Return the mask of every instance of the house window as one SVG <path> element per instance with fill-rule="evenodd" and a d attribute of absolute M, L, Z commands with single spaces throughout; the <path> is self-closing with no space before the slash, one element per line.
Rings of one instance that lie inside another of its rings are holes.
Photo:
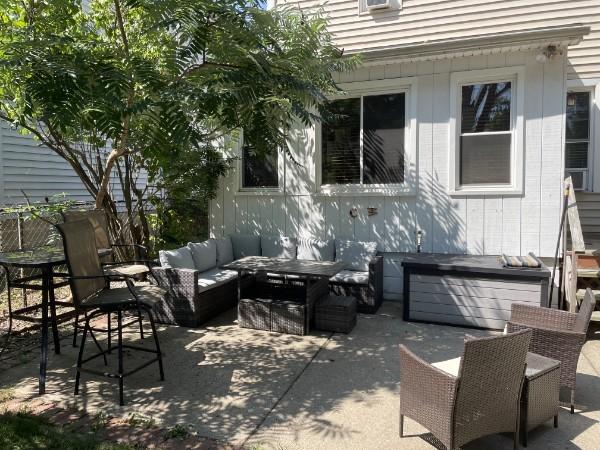
<path fill-rule="evenodd" d="M 278 155 L 277 151 L 261 155 L 256 154 L 252 149 L 244 145 L 243 148 L 242 163 L 243 167 L 242 174 L 242 188 L 246 189 L 265 188 L 279 188 L 278 162 Z"/>
<path fill-rule="evenodd" d="M 372 95 L 331 101 L 328 106 L 329 116 L 324 118 L 321 129 L 321 185 L 355 185 L 359 186 L 396 185 L 404 183 L 405 149 L 405 133 L 406 121 L 404 92 L 388 94 Z"/>
<path fill-rule="evenodd" d="M 461 186 L 478 185 L 511 185 L 511 160 L 513 136 L 511 116 L 512 90 L 512 84 L 509 80 L 503 82 L 468 84 L 461 86 L 461 106 L 459 152 L 459 182 Z"/>
<path fill-rule="evenodd" d="M 566 118 L 566 133 L 565 164 L 566 172 L 573 178 L 573 184 L 576 189 L 587 189 L 590 137 L 590 114 L 591 96 L 589 91 L 572 91 L 567 93 Z"/>

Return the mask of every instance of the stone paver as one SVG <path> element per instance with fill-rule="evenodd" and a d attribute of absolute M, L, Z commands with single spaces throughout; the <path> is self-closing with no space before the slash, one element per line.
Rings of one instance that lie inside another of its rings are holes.
<path fill-rule="evenodd" d="M 400 305 L 386 302 L 377 315 L 361 315 L 354 331 L 348 335 L 315 332 L 309 336 L 301 337 L 241 329 L 235 324 L 235 311 L 230 311 L 200 329 L 161 327 L 159 331 L 165 358 L 166 382 L 160 383 L 156 366 L 151 366 L 125 380 L 126 407 L 119 407 L 115 383 L 83 374 L 81 396 L 73 396 L 75 349 L 65 344 L 61 355 L 50 354 L 46 402 L 50 401 L 69 410 L 86 411 L 88 420 L 100 411 L 111 417 L 110 440 L 127 439 L 128 430 L 124 424 L 133 413 L 152 420 L 162 431 L 178 424 L 189 428 L 193 436 L 183 440 L 160 441 L 162 435 L 153 428 L 129 430 L 129 434 L 159 448 L 217 448 L 256 447 L 281 450 L 304 449 L 409 449 L 432 448 L 432 439 L 423 428 L 408 419 L 406 425 L 407 438 L 398 438 L 399 366 L 398 344 L 404 343 L 425 359 L 433 362 L 458 356 L 462 351 L 464 334 L 484 335 L 488 332 L 435 325 L 402 322 Z M 573 416 L 561 408 L 558 429 L 545 425 L 530 433 L 528 449 L 569 448 L 600 449 L 600 341 L 593 336 L 585 346 L 579 366 L 577 403 L 584 409 Z M 37 360 L 0 374 L 0 385 L 13 385 L 18 396 L 35 397 Z M 470 444 L 464 449 L 490 449 L 511 448 L 510 436 L 499 435 L 483 438 Z M 126 358 L 126 368 L 142 361 L 137 353 Z M 136 332 L 132 329 L 126 339 L 136 339 Z M 113 370 L 116 357 L 112 357 L 108 368 Z M 105 369 L 101 360 L 96 360 L 97 368 Z M 151 339 L 145 339 L 142 345 L 152 346 Z"/>

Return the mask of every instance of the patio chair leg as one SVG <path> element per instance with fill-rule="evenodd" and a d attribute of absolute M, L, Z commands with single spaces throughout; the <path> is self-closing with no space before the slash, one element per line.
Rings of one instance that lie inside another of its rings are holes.
<path fill-rule="evenodd" d="M 73 347 L 77 347 L 77 341 L 78 329 L 79 313 L 77 312 L 75 313 L 74 326 L 74 331 L 72 345 Z"/>
<path fill-rule="evenodd" d="M 514 450 L 517 450 L 518 448 L 519 432 L 518 430 L 514 432 L 513 443 Z M 524 433 L 523 440 L 523 446 L 526 447 L 527 447 L 527 437 L 526 433 Z"/>
<path fill-rule="evenodd" d="M 554 418 L 554 428 L 558 428 L 558 415 L 555 415 Z"/>
<path fill-rule="evenodd" d="M 403 436 L 404 418 L 404 415 L 401 414 L 400 416 L 399 429 L 399 434 L 402 439 Z"/>
<path fill-rule="evenodd" d="M 570 414 L 574 414 L 574 410 L 575 396 L 575 391 L 573 388 L 571 391 Z"/>
<path fill-rule="evenodd" d="M 75 386 L 74 395 L 79 395 L 79 387 L 81 371 L 83 355 L 85 343 L 89 326 L 89 321 L 86 317 L 86 321 L 83 330 L 82 338 L 79 350 L 78 356 L 76 373 Z"/>
<path fill-rule="evenodd" d="M 162 355 L 161 351 L 158 337 L 152 312 L 149 308 L 147 311 L 148 313 L 149 319 L 151 326 L 152 332 L 155 342 L 155 346 L 157 354 L 160 374 L 160 380 L 164 382 L 164 372 L 163 368 Z"/>
<path fill-rule="evenodd" d="M 119 310 L 117 313 L 118 337 L 118 370 L 119 392 L 119 398 L 120 406 L 124 406 L 123 383 L 123 363 L 122 330 L 122 311 Z"/>
<path fill-rule="evenodd" d="M 110 355 L 112 348 L 112 327 L 111 314 L 109 311 L 107 314 L 107 342 L 108 352 Z"/>
<path fill-rule="evenodd" d="M 140 337 L 143 341 L 144 338 L 144 335 L 142 317 L 142 313 L 139 307 L 137 311 L 138 315 L 138 319 L 140 332 Z"/>

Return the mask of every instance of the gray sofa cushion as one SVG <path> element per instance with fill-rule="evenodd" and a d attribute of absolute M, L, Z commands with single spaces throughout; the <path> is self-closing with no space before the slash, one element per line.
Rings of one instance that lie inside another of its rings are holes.
<path fill-rule="evenodd" d="M 369 271 L 369 263 L 377 253 L 377 246 L 376 242 L 368 242 L 350 241 L 336 240 L 336 261 L 343 261 L 346 265 L 346 269 L 361 271 Z"/>
<path fill-rule="evenodd" d="M 231 236 L 231 240 L 233 249 L 233 255 L 235 260 L 248 256 L 261 256 L 260 236 L 252 235 L 246 235 L 236 234 Z"/>
<path fill-rule="evenodd" d="M 330 279 L 331 282 L 340 283 L 355 284 L 364 285 L 368 284 L 369 276 L 369 271 L 342 270 L 332 277 Z"/>
<path fill-rule="evenodd" d="M 211 239 L 198 243 L 189 242 L 188 245 L 191 251 L 196 270 L 203 272 L 215 267 L 217 263 L 217 247 L 215 242 Z"/>
<path fill-rule="evenodd" d="M 214 240 L 216 244 L 217 256 L 217 267 L 227 264 L 233 261 L 234 259 L 233 249 L 231 239 L 230 237 L 223 237 L 225 238 L 215 239 Z"/>
<path fill-rule="evenodd" d="M 278 258 L 295 259 L 297 251 L 297 244 L 296 239 L 284 236 L 261 236 L 261 248 L 262 256 Z"/>
<path fill-rule="evenodd" d="M 300 238 L 298 241 L 297 258 L 304 260 L 330 261 L 334 261 L 334 241 L 332 240 L 322 241 L 314 239 L 304 238 Z"/>
<path fill-rule="evenodd" d="M 204 292 L 208 290 L 221 285 L 237 278 L 237 271 L 229 270 L 225 270 L 214 268 L 199 274 L 198 281 L 198 292 Z"/>
<path fill-rule="evenodd" d="M 171 250 L 163 250 L 159 251 L 159 260 L 162 267 L 171 268 L 178 268 L 195 269 L 195 266 L 191 251 L 189 247 L 182 247 L 177 249 Z"/>

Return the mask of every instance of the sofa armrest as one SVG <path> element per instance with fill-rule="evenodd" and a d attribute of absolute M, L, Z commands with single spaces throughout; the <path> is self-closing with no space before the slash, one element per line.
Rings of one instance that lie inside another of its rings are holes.
<path fill-rule="evenodd" d="M 381 300 L 383 297 L 383 256 L 379 255 L 374 257 L 373 257 L 369 264 L 369 295 L 374 297 L 376 299 Z"/>
<path fill-rule="evenodd" d="M 191 299 L 195 297 L 198 291 L 198 287 L 199 271 L 192 269 L 175 268 L 153 267 L 152 272 L 160 286 L 168 290 L 168 291 L 172 296 Z"/>

